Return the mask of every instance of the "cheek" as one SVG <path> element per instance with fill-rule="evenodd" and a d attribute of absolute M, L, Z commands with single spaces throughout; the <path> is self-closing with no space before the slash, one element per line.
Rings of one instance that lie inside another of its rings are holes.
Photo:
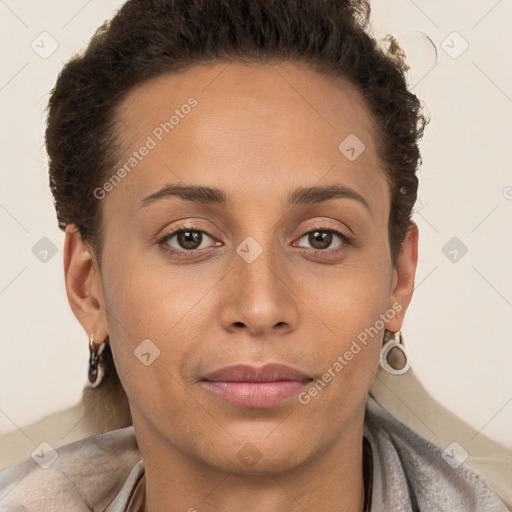
<path fill-rule="evenodd" d="M 365 262 L 364 258 L 340 271 L 339 278 L 326 280 L 320 293 L 317 284 L 312 280 L 310 289 L 305 290 L 303 296 L 308 298 L 308 302 L 318 314 L 322 322 L 323 335 L 318 334 L 316 338 L 321 346 L 323 368 L 324 372 L 315 388 L 311 390 L 313 396 L 319 396 L 318 404 L 339 401 L 341 397 L 348 403 L 356 403 L 366 395 L 372 383 L 378 364 L 378 360 L 385 328 L 385 317 L 390 319 L 396 314 L 394 310 L 388 308 L 391 273 L 389 266 L 385 258 L 369 258 Z M 339 411 L 340 404 L 333 409 Z M 317 344 L 316 351 L 320 350 Z"/>
<path fill-rule="evenodd" d="M 144 409 L 157 397 L 172 397 L 167 406 L 162 408 L 169 411 L 169 407 L 177 408 L 181 398 L 183 367 L 189 359 L 188 354 L 197 357 L 201 352 L 204 326 L 209 323 L 207 307 L 209 303 L 205 298 L 217 279 L 212 276 L 209 282 L 205 275 L 200 278 L 191 270 L 183 266 L 172 269 L 163 265 L 151 266 L 129 248 L 117 251 L 109 259 L 105 252 L 102 276 L 104 283 L 104 294 L 109 332 L 115 365 L 124 388 L 131 402 L 137 404 L 137 408 Z"/>
<path fill-rule="evenodd" d="M 332 269 L 324 276 L 305 277 L 305 286 L 301 292 L 301 296 L 311 310 L 315 312 L 324 325 L 328 346 L 334 349 L 340 349 L 347 343 L 367 328 L 374 325 L 380 314 L 384 313 L 387 307 L 390 291 L 391 272 L 384 258 L 371 256 L 371 254 L 361 254 L 361 257 L 347 260 L 347 264 L 337 269 Z M 381 330 L 380 321 L 377 327 Z"/>
<path fill-rule="evenodd" d="M 164 348 L 162 342 L 162 331 L 167 331 L 172 325 L 173 319 L 165 310 L 164 293 L 161 287 L 155 287 L 149 278 L 148 272 L 144 267 L 126 256 L 126 252 L 119 251 L 116 258 L 104 258 L 104 266 L 102 274 L 104 285 L 104 294 L 110 340 L 115 364 L 121 380 L 130 398 L 132 386 L 137 389 L 146 387 L 147 375 L 161 357 Z M 129 379 L 122 378 L 129 373 Z M 123 259 L 118 255 L 123 253 Z"/>

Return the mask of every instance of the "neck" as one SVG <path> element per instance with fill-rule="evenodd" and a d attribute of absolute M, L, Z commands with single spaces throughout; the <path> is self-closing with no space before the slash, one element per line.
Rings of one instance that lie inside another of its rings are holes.
<path fill-rule="evenodd" d="M 157 512 L 163 510 L 181 510 L 191 512 L 233 512 L 242 509 L 246 512 L 283 512 L 303 512 L 307 510 L 338 512 L 362 512 L 364 503 L 362 435 L 364 415 L 363 409 L 361 417 L 351 423 L 333 445 L 320 454 L 298 466 L 281 471 L 272 471 L 264 468 L 257 472 L 226 472 L 189 456 L 153 433 L 150 445 L 141 433 L 148 432 L 146 426 L 138 431 L 137 439 L 145 466 L 146 482 L 146 497 L 143 512 Z"/>

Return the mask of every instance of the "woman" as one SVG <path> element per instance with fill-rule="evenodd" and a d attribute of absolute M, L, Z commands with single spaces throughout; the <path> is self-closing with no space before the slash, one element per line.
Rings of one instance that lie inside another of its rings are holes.
<path fill-rule="evenodd" d="M 64 67 L 50 99 L 46 141 L 50 162 L 50 181 L 60 226 L 65 232 L 66 287 L 71 308 L 89 337 L 90 357 L 89 381 L 93 391 L 118 378 L 127 396 L 132 425 L 61 447 L 56 457 L 43 452 L 37 471 L 31 458 L 0 473 L 5 510 L 208 511 L 382 511 L 386 510 L 497 511 L 508 510 L 481 476 L 462 463 L 455 468 L 443 461 L 441 450 L 382 409 L 368 394 L 379 363 L 400 372 L 407 368 L 399 331 L 413 293 L 419 231 L 410 218 L 417 192 L 418 143 L 426 121 L 417 98 L 405 88 L 403 55 L 392 37 L 382 49 L 365 31 L 370 10 L 364 2 L 306 1 L 131 0 L 96 34 L 84 54 L 76 57 Z"/>

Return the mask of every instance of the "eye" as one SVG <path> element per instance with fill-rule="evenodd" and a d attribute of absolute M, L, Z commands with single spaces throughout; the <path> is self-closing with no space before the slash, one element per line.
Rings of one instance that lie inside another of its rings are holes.
<path fill-rule="evenodd" d="M 305 239 L 311 245 L 311 249 L 329 252 L 336 252 L 344 249 L 350 242 L 348 236 L 341 232 L 336 230 L 324 228 L 318 228 L 307 233 L 300 238 L 299 241 Z M 340 242 L 337 248 L 330 248 L 331 245 L 337 238 Z"/>
<path fill-rule="evenodd" d="M 219 245 L 223 245 L 204 230 L 185 226 L 181 226 L 162 236 L 157 242 L 166 252 L 184 256 L 193 256 L 195 252 L 213 247 L 212 241 Z M 298 241 L 305 239 L 310 245 L 310 249 L 320 252 L 331 253 L 335 253 L 344 250 L 350 243 L 350 238 L 342 232 L 332 229 L 319 227 L 303 235 Z M 338 240 L 338 246 L 332 249 L 331 245 Z"/>
<path fill-rule="evenodd" d="M 165 250 L 175 253 L 180 252 L 191 252 L 209 247 L 208 243 L 208 239 L 213 240 L 213 237 L 203 230 L 185 227 L 181 227 L 165 235 L 157 242 L 163 246 Z"/>

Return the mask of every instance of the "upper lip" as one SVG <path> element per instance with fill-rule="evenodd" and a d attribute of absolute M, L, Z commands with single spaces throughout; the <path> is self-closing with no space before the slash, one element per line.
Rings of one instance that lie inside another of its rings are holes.
<path fill-rule="evenodd" d="M 257 367 L 245 364 L 239 364 L 222 368 L 211 373 L 204 377 L 203 380 L 211 381 L 234 382 L 256 382 L 293 381 L 305 382 L 311 380 L 309 376 L 302 372 L 292 367 L 286 365 L 275 363 L 268 363 L 261 367 Z"/>

